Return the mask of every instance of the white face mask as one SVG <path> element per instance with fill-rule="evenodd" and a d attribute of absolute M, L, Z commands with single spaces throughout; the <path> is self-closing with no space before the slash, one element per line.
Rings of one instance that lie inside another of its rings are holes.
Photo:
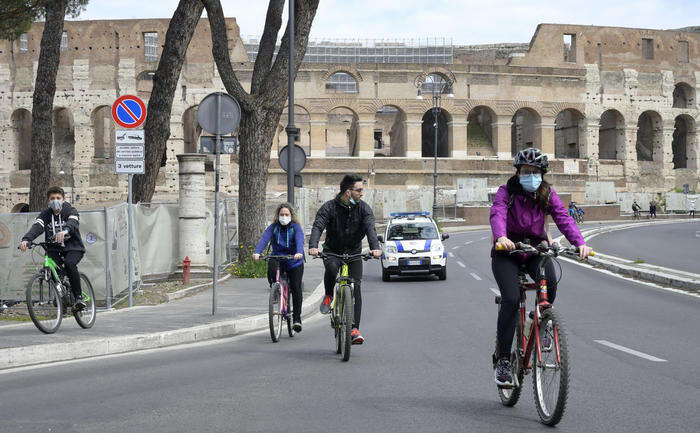
<path fill-rule="evenodd" d="M 280 224 L 284 226 L 288 225 L 291 221 L 291 217 L 289 216 L 280 216 L 279 219 Z"/>
<path fill-rule="evenodd" d="M 62 200 L 58 199 L 54 199 L 49 201 L 49 207 L 54 211 L 59 211 L 61 208 L 63 203 Z"/>

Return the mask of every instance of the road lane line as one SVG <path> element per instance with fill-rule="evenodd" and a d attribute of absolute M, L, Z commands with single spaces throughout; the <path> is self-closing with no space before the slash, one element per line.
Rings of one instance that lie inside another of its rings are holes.
<path fill-rule="evenodd" d="M 485 236 L 478 239 L 481 241 L 482 240 L 488 239 L 488 236 Z"/>
<path fill-rule="evenodd" d="M 456 246 L 452 247 L 452 250 L 455 250 L 459 248 L 459 246 Z"/>
<path fill-rule="evenodd" d="M 664 359 L 658 358 L 623 346 L 612 343 L 606 340 L 593 340 L 600 344 L 632 355 L 655 362 L 668 362 Z"/>
<path fill-rule="evenodd" d="M 471 276 L 478 281 L 481 281 L 482 280 L 477 274 L 472 272 L 473 273 L 470 273 Z"/>
<path fill-rule="evenodd" d="M 455 257 L 455 255 L 451 252 L 448 253 L 450 257 Z"/>
<path fill-rule="evenodd" d="M 473 241 L 474 240 L 470 241 L 467 241 L 463 244 L 467 245 L 471 244 Z"/>
<path fill-rule="evenodd" d="M 466 265 L 460 261 L 456 262 L 459 263 L 457 264 L 463 268 L 466 268 Z"/>
<path fill-rule="evenodd" d="M 500 291 L 495 288 L 488 288 L 496 295 L 500 295 Z"/>

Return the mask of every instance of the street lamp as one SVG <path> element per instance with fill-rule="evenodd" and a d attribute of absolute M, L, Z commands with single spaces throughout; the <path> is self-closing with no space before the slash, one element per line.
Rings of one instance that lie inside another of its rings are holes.
<path fill-rule="evenodd" d="M 71 165 L 70 176 L 71 174 L 71 188 L 70 199 L 70 203 L 73 204 L 73 198 L 74 182 L 73 169 Z M 63 176 L 66 174 L 64 170 L 62 169 L 57 173 L 62 176 Z"/>
<path fill-rule="evenodd" d="M 437 219 L 437 176 L 438 133 L 439 115 L 441 111 L 442 94 L 447 93 L 446 97 L 450 99 L 454 98 L 453 89 L 453 85 L 456 81 L 455 75 L 449 70 L 449 76 L 445 77 L 437 74 L 421 75 L 417 76 L 414 82 L 414 86 L 418 88 L 416 99 L 423 100 L 423 85 L 427 83 L 432 84 L 426 89 L 427 93 L 431 95 L 433 104 L 432 110 L 434 117 L 434 162 L 433 185 L 433 203 L 432 212 L 433 218 Z"/>

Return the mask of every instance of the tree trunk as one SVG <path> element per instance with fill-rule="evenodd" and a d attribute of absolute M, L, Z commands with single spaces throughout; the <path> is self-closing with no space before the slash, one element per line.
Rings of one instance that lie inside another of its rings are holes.
<path fill-rule="evenodd" d="M 188 46 L 201 16 L 204 5 L 201 0 L 181 0 L 170 22 L 158 67 L 154 77 L 153 89 L 148 103 L 145 127 L 145 174 L 134 176 L 133 197 L 134 202 L 150 202 L 154 194 L 156 181 L 163 155 L 166 150 L 167 141 L 170 135 L 170 124 L 173 99 Z"/>
<path fill-rule="evenodd" d="M 40 52 L 33 98 L 31 149 L 32 153 L 30 183 L 30 211 L 39 211 L 46 206 L 46 199 L 45 194 L 49 186 L 51 174 L 50 167 L 52 144 L 52 113 L 60 55 L 60 45 L 62 34 L 67 0 L 56 0 L 47 2 L 45 9 L 45 23 L 40 46 Z"/>
<path fill-rule="evenodd" d="M 242 90 L 232 68 L 228 51 L 225 47 L 227 38 L 225 24 L 219 0 L 204 0 L 211 25 L 214 58 L 227 91 L 241 102 L 242 118 L 239 133 L 239 195 L 238 240 L 239 262 L 246 260 L 250 255 L 260 235 L 265 228 L 264 211 L 272 140 L 288 95 L 287 74 L 289 43 L 289 34 L 285 31 L 279 51 L 271 67 L 274 47 L 281 21 L 281 2 L 273 0 L 269 4 L 265 27 L 252 79 L 253 91 L 250 96 Z M 310 29 L 320 0 L 296 0 L 295 5 L 295 74 L 299 68 L 306 51 Z"/>

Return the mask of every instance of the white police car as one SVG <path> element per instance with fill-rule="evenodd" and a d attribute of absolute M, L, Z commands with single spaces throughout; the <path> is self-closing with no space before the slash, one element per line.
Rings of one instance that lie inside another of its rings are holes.
<path fill-rule="evenodd" d="M 450 237 L 446 234 L 440 235 L 439 231 L 429 212 L 404 212 L 392 213 L 384 236 L 378 236 L 379 240 L 384 244 L 381 262 L 382 266 L 382 281 L 388 281 L 392 275 L 436 274 L 440 280 L 446 280 L 446 268 L 447 254 L 443 245 L 443 241 Z"/>

